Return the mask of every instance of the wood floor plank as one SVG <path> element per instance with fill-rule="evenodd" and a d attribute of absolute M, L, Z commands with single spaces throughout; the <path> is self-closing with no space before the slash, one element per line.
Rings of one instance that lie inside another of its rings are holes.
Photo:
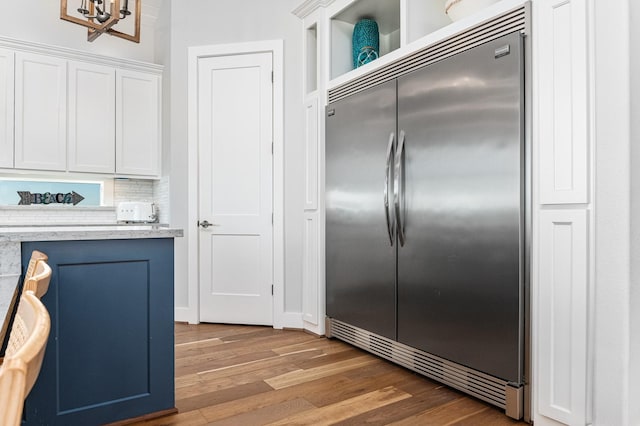
<path fill-rule="evenodd" d="M 367 355 L 361 355 L 347 360 L 312 368 L 307 370 L 301 369 L 265 380 L 266 384 L 267 383 L 275 389 L 279 389 L 301 383 L 319 378 L 337 374 L 341 372 L 349 370 L 355 367 L 360 367 L 380 362 L 379 360 Z"/>
<path fill-rule="evenodd" d="M 290 352 L 294 352 L 298 350 L 302 347 L 308 347 L 311 343 L 313 348 L 321 349 L 327 354 L 349 350 L 353 350 L 353 347 L 345 343 L 338 340 L 322 338 L 315 340 L 309 342 L 305 342 L 284 346 L 280 346 L 273 349 L 275 353 L 276 352 L 282 354 Z"/>
<path fill-rule="evenodd" d="M 241 355 L 230 355 L 221 357 L 210 354 L 201 355 L 194 357 L 190 357 L 182 362 L 176 362 L 175 370 L 177 375 L 203 372 L 233 365 L 236 363 L 243 363 L 256 360 L 269 358 L 277 356 L 273 351 L 265 350 L 258 352 L 252 352 Z"/>
<path fill-rule="evenodd" d="M 314 357 L 318 352 L 314 351 L 303 352 L 287 355 L 267 358 L 251 361 L 244 362 L 234 366 L 227 366 L 198 373 L 202 380 L 207 380 L 225 377 L 247 375 L 254 374 L 262 380 L 268 378 L 275 377 L 284 374 L 279 367 L 286 366 L 288 371 L 298 370 L 299 368 L 296 364 L 296 360 L 302 360 L 310 357 Z M 268 374 L 271 369 L 273 374 Z"/>
<path fill-rule="evenodd" d="M 444 426 L 449 425 L 457 421 L 461 421 L 489 409 L 486 405 L 472 398 L 458 398 L 450 402 L 423 411 L 415 415 L 410 416 L 404 419 L 391 423 L 391 425 L 398 426 L 408 426 L 412 425 L 431 426 Z"/>
<path fill-rule="evenodd" d="M 504 412 L 489 406 L 488 409 L 476 414 L 454 422 L 450 423 L 451 425 L 460 426 L 506 426 L 521 425 L 522 423 L 506 416 Z"/>
<path fill-rule="evenodd" d="M 288 418 L 302 412 L 314 409 L 314 405 L 303 398 L 296 398 L 294 399 L 285 401 L 281 403 L 266 406 L 256 410 L 247 412 L 221 420 L 209 423 L 209 426 L 227 426 L 250 425 L 262 425 L 278 421 L 284 418 Z"/>
<path fill-rule="evenodd" d="M 313 350 L 254 360 L 203 372 L 180 376 L 176 380 L 176 394 L 178 398 L 184 398 L 198 394 L 226 388 L 241 384 L 246 384 L 255 381 L 259 381 L 284 374 L 297 369 L 295 361 L 310 358 L 320 353 L 320 350 Z"/>
<path fill-rule="evenodd" d="M 351 380 L 338 375 L 315 380 L 303 383 L 290 387 L 250 396 L 214 406 L 204 408 L 200 410 L 207 420 L 212 421 L 225 418 L 247 412 L 257 410 L 270 405 L 278 404 L 295 399 L 303 395 L 308 395 L 325 392 L 333 392 L 351 383 Z"/>
<path fill-rule="evenodd" d="M 207 375 L 205 379 L 202 377 L 197 383 L 176 389 L 176 398 L 184 398 L 194 396 L 200 393 L 218 390 L 255 382 L 261 382 L 266 379 L 297 370 L 294 364 L 282 361 L 280 364 L 268 366 L 265 368 L 259 368 L 261 364 L 260 362 L 253 365 L 253 369 L 249 370 L 237 369 L 241 371 L 233 373 L 236 369 L 229 369 L 219 374 L 212 373 Z"/>
<path fill-rule="evenodd" d="M 198 426 L 207 425 L 208 423 L 206 419 L 199 411 L 195 410 L 155 419 L 142 422 L 135 424 L 142 426 Z"/>
<path fill-rule="evenodd" d="M 434 407 L 438 407 L 464 397 L 458 392 L 447 388 L 439 389 L 433 387 L 428 390 L 416 394 L 412 394 L 412 397 L 381 408 L 371 410 L 336 424 L 341 426 L 374 425 L 381 426 L 390 424 L 424 412 L 424 411 Z"/>
<path fill-rule="evenodd" d="M 321 356 L 316 356 L 316 357 L 298 362 L 296 364 L 300 369 L 307 370 L 317 367 L 323 366 L 329 364 L 335 363 L 359 357 L 365 354 L 364 352 L 360 350 L 355 348 L 351 348 L 343 351 L 331 353 L 326 353 Z"/>
<path fill-rule="evenodd" d="M 267 392 L 271 390 L 270 386 L 263 382 L 255 382 L 221 390 L 203 393 L 198 395 L 182 399 L 176 399 L 176 406 L 180 412 L 185 412 L 202 408 L 240 398 L 243 396 Z"/>
<path fill-rule="evenodd" d="M 186 342 L 175 346 L 175 352 L 176 358 L 179 359 L 204 353 L 210 352 L 214 346 L 224 345 L 226 343 L 224 341 L 218 338 L 212 338 L 194 342 Z"/>
<path fill-rule="evenodd" d="M 390 386 L 333 404 L 313 410 L 308 410 L 298 414 L 270 424 L 274 426 L 289 425 L 330 425 L 342 420 L 352 417 L 375 408 L 391 404 L 395 402 L 412 396 L 394 387 Z"/>
<path fill-rule="evenodd" d="M 191 341 L 201 340 L 212 337 L 216 337 L 221 338 L 245 333 L 249 333 L 265 327 L 260 326 L 228 325 L 224 324 L 206 324 L 206 327 L 201 327 L 201 324 L 196 325 L 182 324 L 176 324 L 175 331 L 175 343 L 178 344 Z"/>

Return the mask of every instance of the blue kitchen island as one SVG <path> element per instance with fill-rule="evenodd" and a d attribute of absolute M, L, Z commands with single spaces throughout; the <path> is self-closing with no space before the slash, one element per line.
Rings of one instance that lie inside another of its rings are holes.
<path fill-rule="evenodd" d="M 115 232 L 106 232 L 93 239 L 66 240 L 46 233 L 43 241 L 21 241 L 22 264 L 25 268 L 34 249 L 48 254 L 53 272 L 49 290 L 42 300 L 50 313 L 52 326 L 40 375 L 25 404 L 23 425 L 96 425 L 175 412 L 174 383 L 174 237 L 182 233 L 158 233 L 119 234 Z"/>

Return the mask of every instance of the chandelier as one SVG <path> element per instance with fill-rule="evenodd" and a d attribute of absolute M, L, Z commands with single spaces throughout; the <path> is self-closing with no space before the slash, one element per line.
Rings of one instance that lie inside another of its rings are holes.
<path fill-rule="evenodd" d="M 73 0 L 79 2 L 79 7 L 74 10 L 68 10 L 68 0 L 61 0 L 61 7 L 60 18 L 64 20 L 84 26 L 88 28 L 88 33 L 87 40 L 91 42 L 104 33 L 138 43 L 140 42 L 140 30 L 141 0 Z M 124 30 L 125 25 L 121 23 L 132 14 L 135 21 L 129 26 L 129 31 Z M 133 8 L 133 12 L 130 8 L 130 3 L 134 3 Z M 113 28 L 120 23 L 117 29 Z"/>

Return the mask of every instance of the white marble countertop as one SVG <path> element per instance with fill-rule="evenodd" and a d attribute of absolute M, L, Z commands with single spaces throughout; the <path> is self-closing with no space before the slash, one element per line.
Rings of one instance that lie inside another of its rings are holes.
<path fill-rule="evenodd" d="M 109 224 L 105 225 L 73 225 L 17 226 L 9 225 L 0 227 L 0 242 L 52 241 L 77 240 L 120 239 L 163 238 L 183 237 L 183 230 L 157 224 L 142 224 L 138 225 L 120 224 Z"/>

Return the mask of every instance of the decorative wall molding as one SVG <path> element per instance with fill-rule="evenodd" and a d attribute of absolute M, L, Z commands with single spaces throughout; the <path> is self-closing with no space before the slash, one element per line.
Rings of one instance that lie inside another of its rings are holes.
<path fill-rule="evenodd" d="M 306 0 L 291 12 L 302 20 L 319 8 L 327 6 L 331 4 L 336 0 Z"/>
<path fill-rule="evenodd" d="M 62 47 L 21 40 L 0 36 L 0 47 L 17 51 L 55 56 L 62 59 L 88 62 L 125 69 L 141 71 L 162 73 L 164 66 L 156 64 L 126 59 L 94 54 L 89 52 Z"/>

